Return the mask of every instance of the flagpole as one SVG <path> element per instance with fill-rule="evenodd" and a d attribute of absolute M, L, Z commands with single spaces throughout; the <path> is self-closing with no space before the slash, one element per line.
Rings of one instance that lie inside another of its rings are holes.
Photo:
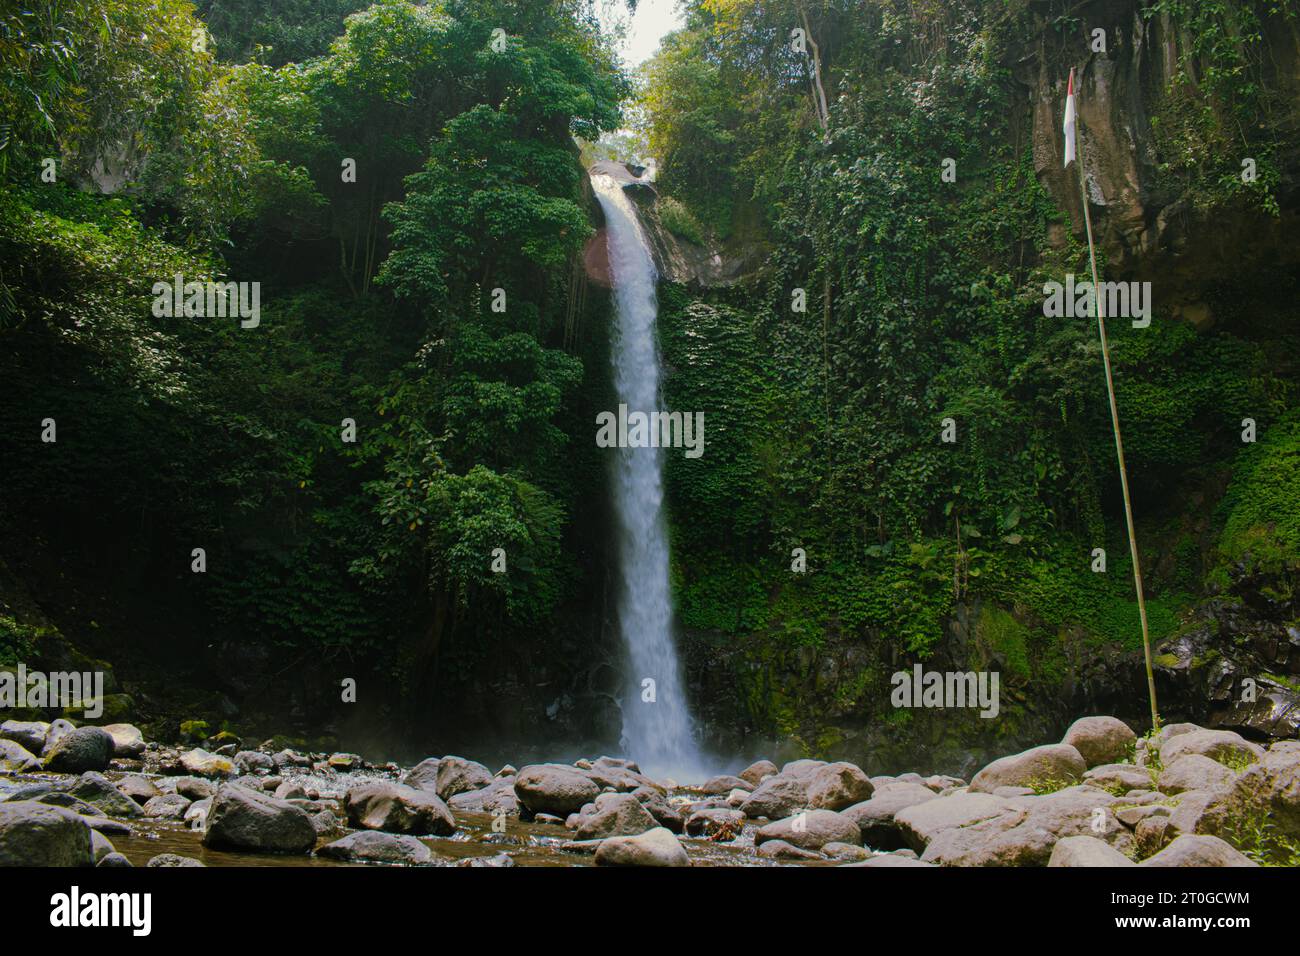
<path fill-rule="evenodd" d="M 1148 624 L 1129 488 L 1104 317 L 1103 299 L 1099 282 L 1083 159 L 1082 138 L 1078 133 L 1079 122 L 1075 117 L 1075 134 L 1078 169 L 1093 285 L 1093 298 L 1098 324 L 1123 499 L 1141 627 L 1153 731 L 1158 730 L 1160 725 L 1157 707 Z M 1071 70 L 1071 87 L 1074 78 Z"/>

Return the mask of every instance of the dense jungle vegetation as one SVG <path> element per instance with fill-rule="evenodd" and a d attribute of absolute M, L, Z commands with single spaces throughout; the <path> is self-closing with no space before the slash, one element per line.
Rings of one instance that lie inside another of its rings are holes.
<path fill-rule="evenodd" d="M 682 241 L 728 251 L 761 249 L 762 267 L 728 287 L 660 286 L 667 405 L 706 414 L 706 455 L 668 458 L 674 585 L 681 627 L 722 641 L 757 640 L 766 653 L 844 639 L 888 646 L 899 661 L 927 658 L 958 606 L 979 603 L 979 641 L 1018 679 L 1049 679 L 1061 669 L 1062 637 L 1136 647 L 1140 637 L 1095 323 L 1043 316 L 1043 283 L 1087 270 L 1087 247 L 1038 175 L 1016 62 L 1043 43 L 1062 76 L 1090 55 L 1080 12 L 1030 0 L 685 0 L 685 23 L 638 74 L 623 68 L 587 1 L 247 0 L 6 0 L 0 6 L 0 547 L 4 563 L 0 663 L 18 661 L 50 625 L 114 663 L 161 657 L 210 668 L 328 667 L 385 674 L 398 701 L 473 682 L 494 669 L 562 666 L 600 638 L 607 561 L 606 468 L 591 440 L 596 410 L 609 407 L 607 296 L 583 280 L 583 248 L 596 229 L 576 141 L 640 140 L 657 161 L 663 221 Z M 1296 409 L 1296 271 L 1277 250 L 1193 278 L 1156 276 L 1150 328 L 1111 327 L 1115 374 L 1156 638 L 1175 632 L 1191 607 L 1248 565 L 1293 578 L 1300 551 L 1300 416 Z M 1196 40 L 1160 95 L 1152 144 L 1161 190 L 1196 217 L 1276 221 L 1294 208 L 1295 103 L 1279 102 L 1262 34 L 1296 29 L 1292 2 L 1146 0 L 1140 16 L 1167 19 Z M 154 316 L 152 287 L 174 277 L 261 282 L 261 324 Z M 1189 282 L 1216 318 L 1201 329 L 1165 308 Z M 815 40 L 815 55 L 791 47 L 796 26 Z M 490 553 L 507 551 L 511 573 L 491 573 Z M 807 550 L 808 573 L 790 573 L 794 548 Z M 35 595 L 41 620 L 24 613 L 18 590 Z M 205 548 L 207 573 L 192 574 L 192 549 Z M 1257 422 L 1258 442 L 1241 441 L 1243 418 Z M 1107 550 L 1107 573 L 1092 572 L 1093 549 Z M 1242 181 L 1241 157 L 1255 159 L 1258 178 Z M 956 444 L 939 441 L 946 418 L 956 422 Z M 755 713 L 778 726 L 798 715 Z"/>

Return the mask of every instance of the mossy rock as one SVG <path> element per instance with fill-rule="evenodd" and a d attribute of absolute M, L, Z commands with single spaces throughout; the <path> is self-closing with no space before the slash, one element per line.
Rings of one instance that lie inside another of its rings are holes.
<path fill-rule="evenodd" d="M 135 700 L 129 695 L 124 693 L 104 694 L 101 703 L 103 711 L 94 717 L 88 717 L 86 713 L 88 706 L 86 701 L 77 701 L 62 710 L 62 716 L 67 719 L 89 724 L 106 724 L 132 722 L 135 712 Z"/>
<path fill-rule="evenodd" d="M 196 719 L 182 722 L 179 729 L 182 736 L 185 740 L 192 741 L 207 741 L 209 724 L 207 721 Z"/>

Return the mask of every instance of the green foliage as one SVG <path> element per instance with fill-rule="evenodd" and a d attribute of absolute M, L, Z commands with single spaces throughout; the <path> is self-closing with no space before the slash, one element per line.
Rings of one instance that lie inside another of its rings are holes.
<path fill-rule="evenodd" d="M 1248 560 L 1262 570 L 1276 572 L 1295 565 L 1300 551 L 1300 510 L 1294 506 L 1300 495 L 1300 418 L 1293 414 L 1273 424 L 1259 423 L 1260 432 L 1257 443 L 1245 446 L 1234 466 L 1233 480 L 1221 505 L 1224 526 L 1219 548 L 1222 559 L 1229 562 Z"/>

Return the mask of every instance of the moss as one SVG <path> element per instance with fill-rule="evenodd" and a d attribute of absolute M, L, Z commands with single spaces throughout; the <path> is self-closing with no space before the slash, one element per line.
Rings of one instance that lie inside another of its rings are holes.
<path fill-rule="evenodd" d="M 1031 675 L 1032 669 L 1029 662 L 1027 645 L 1028 629 L 1010 614 L 986 603 L 981 609 L 976 628 L 977 639 L 989 649 L 1014 675 L 1028 679 Z"/>
<path fill-rule="evenodd" d="M 1300 497 L 1300 417 L 1295 416 L 1270 426 L 1260 426 L 1259 442 L 1246 448 L 1238 457 L 1232 481 L 1219 510 L 1224 523 L 1218 550 L 1222 560 L 1231 563 L 1243 561 L 1263 571 L 1274 572 L 1295 567 L 1300 560 L 1300 511 L 1294 504 Z"/>
<path fill-rule="evenodd" d="M 199 720 L 184 721 L 180 725 L 180 733 L 186 740 L 193 741 L 201 741 L 206 740 L 209 725 L 207 721 Z"/>

